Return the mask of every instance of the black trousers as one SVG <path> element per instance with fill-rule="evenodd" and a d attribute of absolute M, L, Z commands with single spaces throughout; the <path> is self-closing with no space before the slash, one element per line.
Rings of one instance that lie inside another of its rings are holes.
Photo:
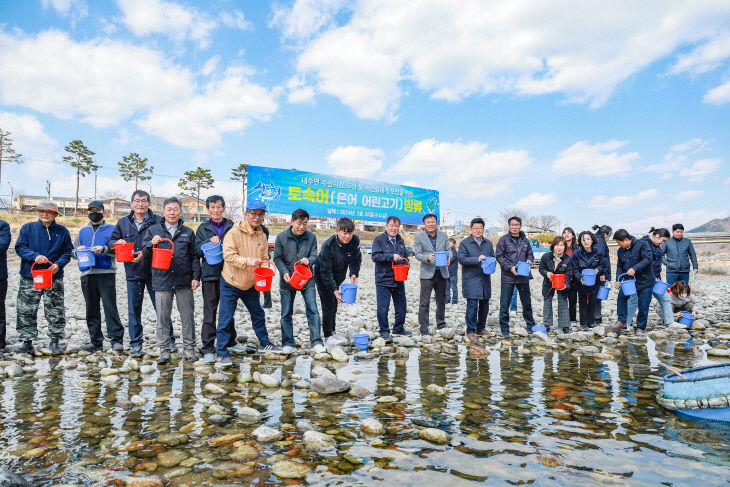
<path fill-rule="evenodd" d="M 119 317 L 116 300 L 116 276 L 112 273 L 106 274 L 88 274 L 81 277 L 81 285 L 86 304 L 86 320 L 91 343 L 98 346 L 103 344 L 104 336 L 101 329 L 101 314 L 100 301 L 103 305 L 108 339 L 113 343 L 123 343 L 124 328 Z"/>
<path fill-rule="evenodd" d="M 509 310 L 510 304 L 515 287 L 517 288 L 519 297 L 523 310 L 523 314 L 527 327 L 530 332 L 535 324 L 532 311 L 529 283 L 509 283 L 501 282 L 500 309 L 500 329 L 503 334 L 509 333 Z"/>
<path fill-rule="evenodd" d="M 581 284 L 578 284 L 579 309 L 580 315 L 580 324 L 582 328 L 591 327 L 594 323 L 595 319 L 594 316 L 596 303 L 600 302 L 596 299 L 598 287 L 598 282 L 594 286 L 585 286 Z"/>
<path fill-rule="evenodd" d="M 433 277 L 429 279 L 420 279 L 420 296 L 418 318 L 421 333 L 428 333 L 430 308 L 431 295 L 435 290 L 437 328 L 443 328 L 445 325 L 445 299 L 447 279 L 442 276 L 440 271 L 436 270 Z"/>
<path fill-rule="evenodd" d="M 217 312 L 220 299 L 220 279 L 213 281 L 202 281 L 202 287 L 203 303 L 204 307 L 203 312 L 203 320 L 201 328 L 201 336 L 202 346 L 201 350 L 203 354 L 211 353 L 212 354 L 216 353 L 215 343 L 217 332 Z M 236 345 L 237 334 L 234 321 L 231 319 L 230 332 L 230 339 L 227 345 L 229 347 Z"/>
<path fill-rule="evenodd" d="M 316 279 L 315 281 L 320 300 L 322 312 L 322 326 L 324 339 L 331 336 L 335 333 L 336 323 L 336 315 L 338 308 L 338 302 L 334 294 L 334 290 L 327 289 L 319 279 Z"/>
<path fill-rule="evenodd" d="M 7 277 L 4 279 L 0 279 L 0 349 L 4 349 L 6 345 L 6 314 L 5 301 L 7 293 L 8 283 Z"/>
<path fill-rule="evenodd" d="M 577 320 L 578 287 L 580 286 L 580 282 L 572 278 L 571 284 L 567 292 L 568 301 L 569 309 L 569 318 L 571 322 L 577 322 Z"/>

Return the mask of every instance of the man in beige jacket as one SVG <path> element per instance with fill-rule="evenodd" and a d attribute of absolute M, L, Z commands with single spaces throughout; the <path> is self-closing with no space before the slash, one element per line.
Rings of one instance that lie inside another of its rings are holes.
<path fill-rule="evenodd" d="M 219 313 L 216 337 L 216 350 L 220 367 L 229 367 L 232 363 L 227 346 L 230 339 L 234 314 L 240 298 L 250 314 L 253 328 L 260 343 L 259 351 L 278 351 L 270 342 L 265 323 L 265 314 L 260 305 L 259 291 L 254 288 L 254 279 L 253 270 L 264 263 L 268 265 L 268 243 L 261 226 L 265 215 L 265 204 L 259 200 L 250 200 L 247 205 L 244 220 L 235 224 L 224 237 L 222 247 L 224 263 L 221 275 Z"/>

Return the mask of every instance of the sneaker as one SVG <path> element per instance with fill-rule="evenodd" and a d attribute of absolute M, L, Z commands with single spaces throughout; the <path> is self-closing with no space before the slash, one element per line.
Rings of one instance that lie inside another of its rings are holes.
<path fill-rule="evenodd" d="M 22 346 L 17 351 L 17 353 L 26 353 L 32 356 L 34 355 L 35 351 L 31 341 L 25 341 Z"/>
<path fill-rule="evenodd" d="M 644 336 L 646 333 L 647 332 L 643 329 L 639 328 L 635 328 L 634 331 L 634 335 L 637 336 Z"/>
<path fill-rule="evenodd" d="M 190 362 L 195 362 L 199 360 L 199 356 L 197 354 L 193 353 L 189 354 L 188 353 L 185 357 L 186 360 Z"/>
<path fill-rule="evenodd" d="M 487 330 L 483 330 L 481 331 L 477 331 L 476 333 L 477 335 L 491 337 L 492 335 L 493 334 L 489 331 Z"/>
<path fill-rule="evenodd" d="M 81 346 L 80 350 L 92 353 L 103 350 L 103 345 L 99 345 L 91 343 L 88 343 Z"/>
<path fill-rule="evenodd" d="M 613 330 L 622 330 L 626 328 L 627 327 L 626 323 L 619 322 L 617 321 L 614 325 L 610 325 Z"/>
<path fill-rule="evenodd" d="M 246 354 L 248 350 L 249 349 L 242 344 L 238 343 L 235 345 L 227 348 L 230 353 L 241 354 Z"/>
<path fill-rule="evenodd" d="M 124 349 L 124 347 L 122 343 L 113 343 L 112 346 L 112 350 L 116 352 L 122 352 Z"/>
<path fill-rule="evenodd" d="M 51 340 L 49 349 L 50 348 L 52 355 L 60 355 L 64 353 L 64 349 L 59 344 L 58 340 Z"/>
<path fill-rule="evenodd" d="M 225 357 L 223 357 L 219 358 L 218 365 L 219 367 L 224 368 L 230 367 L 232 365 L 232 361 L 229 355 Z"/>
<path fill-rule="evenodd" d="M 179 350 L 176 345 L 175 342 L 171 342 L 170 345 L 170 353 L 173 354 L 179 353 Z"/>
<path fill-rule="evenodd" d="M 315 354 L 325 353 L 326 352 L 326 348 L 321 344 L 318 344 L 313 347 L 312 348 L 312 352 Z"/>
<path fill-rule="evenodd" d="M 259 352 L 268 353 L 266 352 L 273 353 L 280 353 L 281 349 L 280 348 L 273 345 L 274 344 L 270 344 L 265 346 L 260 346 L 258 349 Z"/>
<path fill-rule="evenodd" d="M 562 330 L 564 334 L 569 334 L 571 330 L 570 331 L 570 327 L 563 327 Z"/>
<path fill-rule="evenodd" d="M 157 361 L 157 365 L 162 365 L 170 363 L 170 354 L 168 353 L 165 353 L 161 354 Z"/>
<path fill-rule="evenodd" d="M 130 353 L 130 357 L 134 358 L 138 358 L 142 356 L 142 347 L 132 347 Z"/>
<path fill-rule="evenodd" d="M 215 354 L 211 353 L 208 353 L 204 354 L 204 363 L 207 364 L 214 364 L 215 362 Z"/>
<path fill-rule="evenodd" d="M 283 347 L 282 346 L 281 353 L 285 355 L 289 355 L 295 352 L 296 350 L 296 348 L 288 345 Z"/>
<path fill-rule="evenodd" d="M 578 322 L 574 321 L 571 321 L 570 324 L 571 328 L 572 327 L 578 326 Z"/>
<path fill-rule="evenodd" d="M 469 340 L 469 341 L 473 343 L 477 343 L 478 341 L 478 339 L 475 333 L 467 333 L 466 336 Z"/>
<path fill-rule="evenodd" d="M 412 334 L 411 332 L 404 330 L 406 329 L 401 329 L 399 330 L 393 330 L 393 335 L 407 336 L 411 336 Z"/>
<path fill-rule="evenodd" d="M 393 341 L 393 339 L 390 333 L 387 332 L 379 334 L 381 338 L 383 338 L 386 343 L 392 343 Z"/>

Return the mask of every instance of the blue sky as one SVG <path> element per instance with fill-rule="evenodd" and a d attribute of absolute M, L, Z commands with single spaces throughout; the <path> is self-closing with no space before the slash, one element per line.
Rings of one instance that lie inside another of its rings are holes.
<path fill-rule="evenodd" d="M 198 164 L 211 169 L 217 180 L 215 191 L 230 197 L 239 194 L 239 184 L 230 180 L 230 170 L 241 162 L 346 175 L 438 188 L 449 220 L 481 215 L 494 225 L 505 207 L 520 207 L 530 214 L 554 214 L 578 231 L 598 222 L 640 231 L 681 221 L 690 227 L 729 213 L 724 195 L 730 188 L 730 1 L 642 2 L 566 2 L 557 10 L 552 2 L 514 1 L 498 9 L 479 0 L 391 2 L 378 0 L 216 1 L 202 2 L 147 0 L 5 0 L 0 3 L 0 128 L 13 131 L 17 151 L 25 154 L 25 165 L 3 168 L 1 194 L 8 195 L 10 182 L 17 192 L 43 193 L 45 179 L 52 179 L 53 195 L 72 195 L 75 189 L 74 174 L 60 163 L 66 143 L 81 138 L 95 153 L 100 170 L 98 194 L 132 189 L 116 174 L 116 162 L 132 151 L 148 157 L 155 167 L 152 189 L 158 196 L 177 193 L 177 176 Z M 93 194 L 93 180 L 82 181 L 81 195 Z"/>

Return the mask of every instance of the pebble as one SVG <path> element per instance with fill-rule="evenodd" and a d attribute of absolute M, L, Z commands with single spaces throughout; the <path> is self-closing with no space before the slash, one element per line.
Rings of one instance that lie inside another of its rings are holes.
<path fill-rule="evenodd" d="M 220 386 L 216 384 L 212 383 L 207 383 L 204 388 L 205 391 L 214 394 L 227 394 L 228 391 Z"/>
<path fill-rule="evenodd" d="M 281 384 L 280 380 L 273 376 L 269 374 L 260 374 L 260 382 L 264 387 L 271 388 L 278 388 Z"/>
<path fill-rule="evenodd" d="M 158 453 L 157 458 L 157 463 L 162 467 L 170 468 L 176 466 L 186 458 L 190 455 L 185 452 L 177 450 L 169 450 L 164 452 Z"/>
<path fill-rule="evenodd" d="M 130 401 L 133 405 L 138 406 L 143 406 L 148 401 L 143 396 L 139 395 L 133 395 L 130 399 Z"/>
<path fill-rule="evenodd" d="M 340 347 L 338 346 L 334 346 L 330 352 L 331 356 L 332 356 L 333 360 L 340 362 L 347 362 L 349 361 L 349 357 L 345 351 Z"/>
<path fill-rule="evenodd" d="M 235 434 L 230 434 L 217 437 L 212 439 L 207 442 L 208 446 L 213 447 L 217 447 L 229 444 L 246 437 L 246 435 L 241 433 Z"/>
<path fill-rule="evenodd" d="M 430 384 L 424 389 L 427 391 L 434 394 L 442 396 L 447 394 L 447 393 L 446 389 L 436 384 Z"/>
<path fill-rule="evenodd" d="M 329 376 L 324 375 L 313 379 L 311 383 L 310 390 L 312 392 L 323 394 L 333 394 L 348 392 L 352 386 L 349 382 L 337 378 L 333 375 Z"/>
<path fill-rule="evenodd" d="M 164 487 L 164 485 L 160 479 L 155 477 L 145 477 L 127 476 L 124 480 L 126 487 Z"/>
<path fill-rule="evenodd" d="M 250 407 L 240 407 L 237 413 L 238 418 L 244 422 L 248 424 L 252 424 L 260 422 L 262 418 L 262 414 L 257 410 Z"/>
<path fill-rule="evenodd" d="M 258 458 L 260 452 L 256 448 L 249 445 L 242 445 L 232 452 L 229 457 L 231 460 L 245 462 L 253 460 Z"/>
<path fill-rule="evenodd" d="M 440 444 L 447 444 L 450 438 L 448 434 L 440 429 L 434 428 L 425 428 L 418 431 L 419 438 L 435 443 Z"/>
<path fill-rule="evenodd" d="M 258 441 L 263 443 L 268 442 L 278 441 L 282 436 L 281 432 L 264 425 L 261 425 L 251 433 Z"/>
<path fill-rule="evenodd" d="M 208 417 L 208 423 L 213 424 L 219 426 L 225 425 L 230 419 L 230 417 L 225 415 L 217 414 L 215 414 Z"/>
<path fill-rule="evenodd" d="M 361 422 L 360 425 L 361 430 L 367 434 L 372 435 L 380 435 L 385 433 L 385 428 L 381 422 L 374 418 L 367 418 Z"/>
<path fill-rule="evenodd" d="M 247 476 L 254 473 L 254 468 L 245 464 L 235 463 L 224 463 L 216 466 L 213 470 L 211 474 L 215 479 L 226 479 Z"/>
<path fill-rule="evenodd" d="M 335 447 L 335 442 L 334 437 L 328 434 L 310 430 L 304 433 L 303 438 L 304 443 L 308 449 L 316 451 L 327 450 L 331 449 Z"/>
<path fill-rule="evenodd" d="M 272 472 L 276 477 L 286 479 L 295 479 L 304 478 L 311 470 L 309 466 L 288 460 L 283 460 L 275 463 L 272 467 Z"/>
<path fill-rule="evenodd" d="M 5 375 L 9 378 L 13 378 L 19 376 L 23 374 L 23 370 L 21 366 L 17 363 L 13 363 L 5 368 Z"/>
<path fill-rule="evenodd" d="M 378 403 L 390 403 L 398 401 L 398 398 L 394 396 L 381 396 L 376 399 L 377 404 Z"/>

